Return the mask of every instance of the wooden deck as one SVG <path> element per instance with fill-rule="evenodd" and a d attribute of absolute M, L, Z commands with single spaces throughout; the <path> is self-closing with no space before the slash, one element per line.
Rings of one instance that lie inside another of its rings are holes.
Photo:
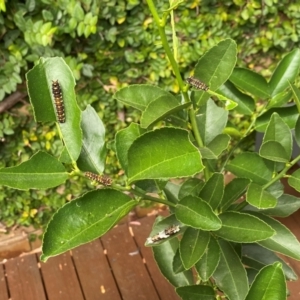
<path fill-rule="evenodd" d="M 90 243 L 79 247 L 65 254 L 49 259 L 46 264 L 39 261 L 39 254 L 32 254 L 8 260 L 5 264 L 0 264 L 0 300 L 80 300 L 84 299 L 89 300 L 97 299 L 104 300 L 134 300 L 138 299 L 155 300 L 175 300 L 179 299 L 171 285 L 161 275 L 153 258 L 151 249 L 143 246 L 147 236 L 149 235 L 154 218 L 148 217 L 139 220 L 142 225 L 121 225 L 108 232 L 105 236 Z M 300 240 L 300 212 L 283 221 L 296 235 Z M 287 299 L 292 300 L 300 300 L 300 287 L 298 282 L 290 282 L 288 285 L 292 295 Z M 287 259 L 287 260 L 300 276 L 300 263 Z"/>

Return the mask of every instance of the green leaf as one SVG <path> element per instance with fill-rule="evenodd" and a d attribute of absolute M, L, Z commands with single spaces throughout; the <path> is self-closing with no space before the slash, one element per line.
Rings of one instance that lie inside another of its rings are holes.
<path fill-rule="evenodd" d="M 83 171 L 89 171 L 101 174 L 104 171 L 106 158 L 105 130 L 105 128 L 101 120 L 92 106 L 88 105 L 86 109 L 82 113 L 82 117 L 81 126 L 83 134 L 83 139 L 81 152 L 79 158 L 77 162 L 77 166 Z"/>
<path fill-rule="evenodd" d="M 271 108 L 276 107 L 280 107 L 289 102 L 289 101 L 292 97 L 292 92 L 290 91 L 284 91 L 280 93 L 279 93 L 270 99 L 266 108 L 268 111 Z"/>
<path fill-rule="evenodd" d="M 134 141 L 128 152 L 128 175 L 130 183 L 136 180 L 147 179 L 164 179 L 180 177 L 192 176 L 199 172 L 203 169 L 200 153 L 196 147 L 189 141 L 188 131 L 180 129 L 170 128 L 167 127 L 146 133 Z"/>
<path fill-rule="evenodd" d="M 294 101 L 296 103 L 299 113 L 300 111 L 300 90 L 293 84 L 289 82 L 293 95 Z"/>
<path fill-rule="evenodd" d="M 263 140 L 262 144 L 259 151 L 260 156 L 273 161 L 282 162 L 288 162 L 291 156 L 292 152 L 292 137 L 290 129 L 287 125 L 280 117 L 276 112 L 271 117 L 270 121 L 267 127 Z"/>
<path fill-rule="evenodd" d="M 275 207 L 277 203 L 277 199 L 269 193 L 268 192 L 264 190 L 262 186 L 254 183 L 251 183 L 248 188 L 246 196 L 246 201 L 250 204 L 260 209 L 264 209 L 271 208 Z"/>
<path fill-rule="evenodd" d="M 226 167 L 227 170 L 231 172 L 238 177 L 245 178 L 249 179 L 255 183 L 263 185 L 269 182 L 272 178 L 272 171 L 267 168 L 263 160 L 258 154 L 254 153 L 243 153 L 236 156 Z"/>
<path fill-rule="evenodd" d="M 297 276 L 291 267 L 274 253 L 274 252 L 267 249 L 257 244 L 247 244 L 242 246 L 242 262 L 246 265 L 251 267 L 257 270 L 259 270 L 265 266 L 276 262 L 280 262 L 282 264 L 285 275 L 288 280 L 297 280 Z"/>
<path fill-rule="evenodd" d="M 189 227 L 188 227 L 184 233 L 179 245 L 180 256 L 185 269 L 190 269 L 201 257 L 204 253 L 206 249 L 210 239 L 210 235 L 209 232 L 196 229 Z"/>
<path fill-rule="evenodd" d="M 191 196 L 187 196 L 180 200 L 179 204 L 177 204 L 175 212 L 176 218 L 181 222 L 191 227 L 208 231 L 212 231 L 217 230 L 221 227 L 221 222 L 219 218 L 214 214 L 211 207 L 204 201 L 197 197 Z"/>
<path fill-rule="evenodd" d="M 167 200 L 173 203 L 178 203 L 179 199 L 179 194 L 180 186 L 170 181 L 169 180 L 163 189 L 163 190 L 167 198 Z"/>
<path fill-rule="evenodd" d="M 213 275 L 213 279 L 214 278 L 217 285 L 224 293 L 230 300 L 244 300 L 249 288 L 247 279 L 246 272 L 241 262 L 239 257 L 233 248 L 229 243 L 225 241 L 220 239 L 218 241 L 220 248 L 220 260 L 217 268 Z"/>
<path fill-rule="evenodd" d="M 258 118 L 257 119 L 255 125 L 255 129 L 259 132 L 263 132 L 265 131 L 274 112 L 278 113 L 279 115 L 282 119 L 288 126 L 291 129 L 295 128 L 295 125 L 297 121 L 299 114 L 296 104 L 292 106 L 282 107 L 278 108 L 274 108 L 270 109 L 265 113 Z"/>
<path fill-rule="evenodd" d="M 143 128 L 147 128 L 151 126 L 158 121 L 165 118 L 171 114 L 175 113 L 191 105 L 191 103 L 180 104 L 179 100 L 175 97 L 173 95 L 169 94 L 170 95 L 163 95 L 159 97 L 153 101 L 148 104 L 143 113 L 141 119 L 141 127 Z"/>
<path fill-rule="evenodd" d="M 157 264 L 159 267 L 161 272 L 165 277 L 172 285 L 176 287 L 189 285 L 193 284 L 193 275 L 191 270 L 186 271 L 178 274 L 174 273 L 172 265 L 173 259 L 178 248 L 179 244 L 178 239 L 171 239 L 155 247 L 151 247 Z"/>
<path fill-rule="evenodd" d="M 230 140 L 230 136 L 226 134 L 221 134 L 217 136 L 216 136 L 207 146 L 199 149 L 204 160 L 205 159 L 217 159 L 225 149 L 227 149 Z"/>
<path fill-rule="evenodd" d="M 205 184 L 200 193 L 200 198 L 207 202 L 211 207 L 213 210 L 217 209 L 222 199 L 224 191 L 224 178 L 223 174 L 219 173 L 214 173 Z"/>
<path fill-rule="evenodd" d="M 123 88 L 118 91 L 114 94 L 114 98 L 119 101 L 127 105 L 129 105 L 143 112 L 151 102 L 163 96 L 168 97 L 173 97 L 170 93 L 162 89 L 152 85 L 142 84 L 144 85 L 131 85 Z"/>
<path fill-rule="evenodd" d="M 209 286 L 201 285 L 191 285 L 189 286 L 185 286 L 177 288 L 176 289 L 177 294 L 183 299 L 186 300 L 215 300 L 215 292 L 213 288 Z"/>
<path fill-rule="evenodd" d="M 179 200 L 185 197 L 186 196 L 199 196 L 199 194 L 204 185 L 204 183 L 201 179 L 195 178 L 189 178 L 181 185 L 178 196 Z"/>
<path fill-rule="evenodd" d="M 140 127 L 139 125 L 135 123 L 131 123 L 128 127 L 124 129 L 117 132 L 115 140 L 116 150 L 117 156 L 120 163 L 122 167 L 126 174 L 127 174 L 128 170 L 128 151 L 131 146 L 135 140 L 143 134 L 146 130 L 141 128 Z"/>
<path fill-rule="evenodd" d="M 102 189 L 89 192 L 78 198 L 66 204 L 54 214 L 46 229 L 43 239 L 42 254 L 41 259 L 45 262 L 49 257 L 57 255 L 85 243 L 93 240 L 105 234 L 110 229 L 135 206 L 137 202 L 121 192 L 111 189 Z"/>
<path fill-rule="evenodd" d="M 215 234 L 221 237 L 226 240 L 239 243 L 249 243 L 264 240 L 272 237 L 275 233 L 271 226 L 260 220 L 260 219 L 249 214 L 230 211 L 232 212 L 225 212 L 219 215 L 220 220 L 222 221 L 222 226 L 220 230 L 215 231 Z"/>
<path fill-rule="evenodd" d="M 265 99 L 269 98 L 271 93 L 270 92 L 268 84 L 264 77 L 257 73 L 249 69 L 241 68 L 235 68 L 232 73 L 230 77 L 230 81 L 234 83 L 236 86 L 250 94 L 251 94 L 260 99 Z"/>
<path fill-rule="evenodd" d="M 275 232 L 273 236 L 263 241 L 257 242 L 262 246 L 273 251 L 278 252 L 295 259 L 300 260 L 300 243 L 296 238 L 291 231 L 278 221 L 272 218 L 259 213 L 252 212 L 248 212 L 257 217 L 267 224 L 272 227 Z"/>
<path fill-rule="evenodd" d="M 220 260 L 220 249 L 219 245 L 215 239 L 211 236 L 207 249 L 204 254 L 196 264 L 195 267 L 200 277 L 204 282 L 208 281 L 210 277 L 211 277 L 218 265 Z"/>
<path fill-rule="evenodd" d="M 57 123 L 60 129 L 63 141 L 66 149 L 73 162 L 77 160 L 80 154 L 82 142 L 82 134 L 80 126 L 81 120 L 81 112 L 76 102 L 76 98 L 74 89 L 75 85 L 75 81 L 72 72 L 65 62 L 62 58 L 55 57 L 53 58 L 41 58 L 36 66 L 27 73 L 27 85 L 30 97 L 30 101 L 34 111 L 34 117 L 37 122 L 47 122 L 56 121 L 56 115 L 55 102 L 52 93 L 52 82 L 58 79 L 62 92 L 62 96 L 65 109 L 65 113 L 66 123 Z"/>
<path fill-rule="evenodd" d="M 299 192 L 300 190 L 300 169 L 297 170 L 291 174 L 289 178 L 288 179 L 288 184 L 292 187 Z"/>
<path fill-rule="evenodd" d="M 273 96 L 285 90 L 289 85 L 289 81 L 294 83 L 294 81 L 298 75 L 299 71 L 300 63 L 300 50 L 298 49 L 294 49 L 281 60 L 274 72 L 270 80 L 269 85 L 271 93 L 272 97 Z"/>
<path fill-rule="evenodd" d="M 197 113 L 196 118 L 198 129 L 200 133 L 204 145 L 208 145 L 215 137 L 221 134 L 227 123 L 228 117 L 228 112 L 222 108 L 218 107 L 212 100 L 208 100 L 206 104 L 200 107 L 199 111 Z"/>
<path fill-rule="evenodd" d="M 296 123 L 295 128 L 295 136 L 294 134 L 295 140 L 296 142 L 299 147 L 300 147 L 300 116 L 299 116 Z"/>
<path fill-rule="evenodd" d="M 286 284 L 281 264 L 277 262 L 272 265 L 267 266 L 262 269 L 256 277 L 252 284 L 248 294 L 245 300 L 269 299 L 276 300 L 282 300 L 286 299 Z"/>
<path fill-rule="evenodd" d="M 13 167 L 4 168 L 0 169 L 0 184 L 11 187 L 17 189 L 25 190 L 32 189 L 42 189 L 51 188 L 59 185 L 65 182 L 68 177 L 68 173 L 66 171 L 64 167 L 57 159 L 50 155 L 44 152 L 39 151 L 30 158 L 29 160 L 22 163 L 17 166 Z"/>
<path fill-rule="evenodd" d="M 247 187 L 250 182 L 250 180 L 245 178 L 235 178 L 225 186 L 225 189 L 223 197 L 220 205 L 222 210 L 223 211 L 227 210 L 228 207 L 242 196 L 245 192 Z"/>
<path fill-rule="evenodd" d="M 175 254 L 172 265 L 173 266 L 173 270 L 175 274 L 177 274 L 186 270 L 184 266 L 183 265 L 180 255 L 179 248 L 178 248 Z"/>
<path fill-rule="evenodd" d="M 238 113 L 247 115 L 251 115 L 253 112 L 255 105 L 254 99 L 250 97 L 250 96 L 243 93 L 234 86 L 231 82 L 228 81 L 218 89 L 217 92 L 226 97 L 237 103 L 238 105 L 235 109 Z"/>

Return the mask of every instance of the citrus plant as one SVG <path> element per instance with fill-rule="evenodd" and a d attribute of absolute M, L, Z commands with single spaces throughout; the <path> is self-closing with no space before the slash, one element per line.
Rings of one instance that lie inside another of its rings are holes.
<path fill-rule="evenodd" d="M 80 175 L 97 182 L 103 187 L 88 192 L 64 205 L 53 216 L 44 234 L 42 261 L 103 235 L 143 199 L 164 204 L 170 208 L 170 216 L 157 219 L 145 244 L 153 249 L 154 256 L 162 272 L 182 299 L 213 299 L 224 297 L 228 299 L 285 299 L 287 294 L 285 280 L 296 280 L 295 272 L 276 254 L 277 252 L 300 261 L 300 244 L 293 234 L 274 217 L 287 217 L 300 208 L 300 198 L 285 194 L 280 179 L 287 176 L 289 185 L 300 191 L 299 172 L 287 175 L 288 170 L 300 160 L 300 155 L 293 157 L 292 150 L 295 145 L 300 145 L 300 92 L 294 83 L 299 73 L 300 51 L 296 48 L 281 60 L 269 80 L 249 69 L 235 68 L 237 57 L 237 45 L 232 39 L 225 39 L 206 52 L 194 67 L 192 76 L 185 75 L 187 82 L 183 79 L 177 63 L 176 22 L 172 22 L 173 50 L 169 45 L 165 29 L 169 17 L 173 20 L 173 5 L 159 17 L 152 1 L 148 0 L 148 4 L 159 31 L 163 47 L 174 74 L 180 93 L 172 94 L 156 86 L 146 84 L 130 85 L 117 91 L 113 98 L 137 110 L 140 115 L 139 123 L 132 123 L 126 128 L 116 133 L 114 144 L 118 160 L 126 176 L 125 187 L 104 176 L 106 158 L 105 127 L 92 106 L 87 106 L 83 112 L 78 108 L 74 91 L 75 81 L 71 71 L 62 58 L 42 58 L 27 74 L 28 90 L 35 120 L 42 123 L 56 122 L 64 149 L 58 158 L 40 151 L 18 166 L 0 169 L 0 183 L 16 189 L 43 189 L 58 186 L 70 178 L 75 181 Z M 238 147 L 254 130 L 264 134 L 258 153 L 241 151 Z M 231 126 L 228 120 L 243 115 L 252 120 L 241 133 Z M 226 185 L 225 180 L 228 172 L 234 173 L 234 179 Z M 192 270 L 196 271 L 197 277 L 195 281 Z"/>

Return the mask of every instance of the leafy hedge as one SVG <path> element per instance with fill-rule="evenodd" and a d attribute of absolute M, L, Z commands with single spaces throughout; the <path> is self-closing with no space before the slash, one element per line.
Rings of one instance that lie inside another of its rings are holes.
<path fill-rule="evenodd" d="M 173 84 L 171 69 L 166 60 L 158 34 L 147 7 L 140 0 L 120 1 L 69 1 L 65 0 L 55 1 L 48 0 L 36 1 L 29 0 L 24 3 L 20 1 L 16 1 L 0 2 L 0 33 L 2 39 L 0 65 L 0 99 L 4 99 L 17 90 L 25 93 L 25 74 L 40 57 L 62 56 L 68 64 L 77 80 L 77 101 L 82 108 L 91 103 L 107 127 L 107 139 L 112 140 L 115 131 L 135 117 L 112 99 L 112 94 L 116 89 L 132 83 L 144 83 L 159 84 L 169 91 L 177 92 L 179 87 Z M 298 5 L 287 1 L 268 0 L 263 2 L 253 1 L 200 1 L 187 1 L 179 6 L 175 14 L 179 49 L 178 60 L 182 73 L 188 73 L 199 57 L 210 47 L 226 37 L 234 38 L 238 44 L 239 66 L 246 65 L 251 68 L 259 67 L 263 64 L 273 68 L 273 60 L 278 61 L 283 55 L 299 45 L 300 27 L 299 17 L 300 11 Z M 57 138 L 57 133 L 53 125 L 43 129 L 36 129 L 28 103 L 22 103 L 0 116 L 0 136 L 1 140 L 0 167 L 8 167 L 24 161 L 39 149 L 49 150 L 53 154 L 59 153 L 61 145 Z M 47 211 L 51 212 L 61 206 L 61 202 L 70 199 L 84 188 L 77 182 L 69 186 L 63 186 L 53 197 L 54 191 L 38 192 L 33 191 L 19 192 L 2 189 L 0 196 L 1 206 L 1 218 L 9 226 L 16 222 L 20 224 L 44 224 L 48 217 Z M 112 169 L 118 168 L 112 156 Z M 168 0 L 160 5 L 168 6 Z"/>

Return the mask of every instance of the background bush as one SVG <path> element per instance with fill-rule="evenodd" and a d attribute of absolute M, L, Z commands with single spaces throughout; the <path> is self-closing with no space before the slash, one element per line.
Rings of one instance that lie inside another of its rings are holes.
<path fill-rule="evenodd" d="M 88 104 L 92 104 L 106 125 L 108 141 L 113 141 L 115 130 L 134 119 L 134 115 L 124 107 L 114 101 L 111 96 L 116 89 L 131 83 L 145 83 L 158 84 L 167 90 L 176 92 L 178 88 L 174 80 L 159 39 L 156 28 L 145 3 L 139 0 L 117 1 L 110 0 L 94 1 L 89 0 L 75 1 L 62 0 L 20 1 L 9 1 L 4 4 L 4 0 L 0 2 L 0 34 L 2 42 L 0 46 L 0 100 L 5 100 L 7 96 L 17 91 L 26 93 L 25 74 L 40 57 L 59 56 L 64 58 L 72 70 L 77 81 L 77 100 L 82 109 Z M 235 39 L 239 48 L 239 65 L 258 69 L 267 76 L 283 55 L 299 46 L 300 26 L 300 6 L 292 1 L 267 0 L 263 1 L 204 1 L 186 1 L 177 8 L 175 16 L 179 49 L 178 59 L 182 74 L 188 75 L 198 59 L 208 48 L 227 37 Z M 62 146 L 56 137 L 57 133 L 53 124 L 42 127 L 34 122 L 28 98 L 21 101 L 12 108 L 3 112 L 0 117 L 0 167 L 13 166 L 27 159 L 38 149 L 44 149 L 58 156 Z M 52 213 L 65 202 L 80 194 L 86 188 L 86 184 L 75 178 L 58 189 L 39 191 L 32 190 L 25 192 L 3 188 L 0 192 L 1 222 L 8 226 L 15 224 L 43 226 L 48 220 Z M 111 150 L 111 155 L 108 159 L 108 173 L 117 174 L 119 170 Z M 169 6 L 167 0 L 161 5 L 161 11 Z"/>

